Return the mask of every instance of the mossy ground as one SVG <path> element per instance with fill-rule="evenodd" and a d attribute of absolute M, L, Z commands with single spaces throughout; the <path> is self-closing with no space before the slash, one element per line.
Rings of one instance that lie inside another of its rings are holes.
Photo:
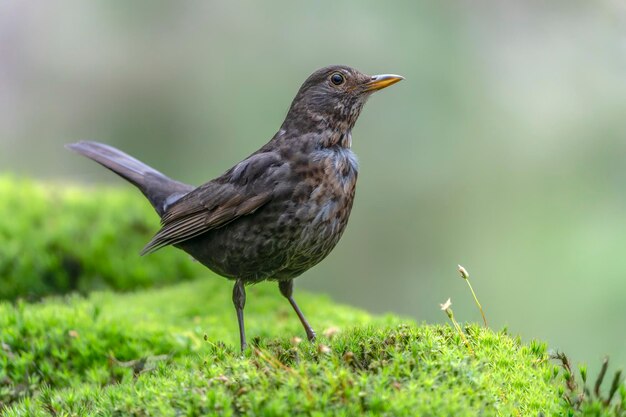
<path fill-rule="evenodd" d="M 375 318 L 361 311 L 336 304 L 323 297 L 299 294 L 302 306 L 319 329 L 337 328 L 341 331 L 330 338 L 322 335 L 316 343 L 292 341 L 292 336 L 304 336 L 299 323 L 273 284 L 264 284 L 250 288 L 247 312 L 249 334 L 254 346 L 241 356 L 236 347 L 236 323 L 230 303 L 230 285 L 213 276 L 195 282 L 132 294 L 95 293 L 85 299 L 80 297 L 53 298 L 34 305 L 4 303 L 0 306 L 1 374 L 0 401 L 11 406 L 5 412 L 6 416 L 19 415 L 181 415 L 395 415 L 536 415 L 542 411 L 548 415 L 559 411 L 557 368 L 548 361 L 544 346 L 537 344 L 523 345 L 517 339 L 472 325 L 466 330 L 474 355 L 450 326 L 421 326 L 393 317 Z"/>
<path fill-rule="evenodd" d="M 77 291 L 83 293 L 98 289 L 128 290 L 192 279 L 205 270 L 201 265 L 189 261 L 189 257 L 179 251 L 165 251 L 143 263 L 137 253 L 158 229 L 158 217 L 148 203 L 133 190 L 106 187 L 90 188 L 36 182 L 0 174 L 0 286 L 0 299 L 24 298 L 34 300 L 49 294 L 60 294 Z"/>
<path fill-rule="evenodd" d="M 314 344 L 293 337 L 304 338 L 302 327 L 273 282 L 249 287 L 246 317 L 250 348 L 242 355 L 237 348 L 237 325 L 231 301 L 231 284 L 194 264 L 184 254 L 171 249 L 143 259 L 135 254 L 156 227 L 156 217 L 137 195 L 127 191 L 57 187 L 0 176 L 0 199 L 7 204 L 0 207 L 0 300 L 0 349 L 0 416 L 177 416 L 181 415 L 318 416 L 382 415 L 387 416 L 622 416 L 626 415 L 626 387 L 619 385 L 621 403 L 606 407 L 599 400 L 585 402 L 578 411 L 564 401 L 564 394 L 575 396 L 540 342 L 523 344 L 519 339 L 475 325 L 464 326 L 465 341 L 452 326 L 426 325 L 393 316 L 375 317 L 357 309 L 337 304 L 324 297 L 297 291 L 298 302 L 321 335 Z M 193 282 L 171 283 L 198 277 Z M 113 292 L 135 288 L 135 292 Z"/>

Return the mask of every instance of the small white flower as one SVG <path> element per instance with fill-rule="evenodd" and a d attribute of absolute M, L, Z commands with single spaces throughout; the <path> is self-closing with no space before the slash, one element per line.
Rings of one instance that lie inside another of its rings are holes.
<path fill-rule="evenodd" d="M 458 270 L 462 278 L 466 280 L 469 278 L 469 274 L 465 268 L 463 266 L 459 265 L 458 266 Z"/>

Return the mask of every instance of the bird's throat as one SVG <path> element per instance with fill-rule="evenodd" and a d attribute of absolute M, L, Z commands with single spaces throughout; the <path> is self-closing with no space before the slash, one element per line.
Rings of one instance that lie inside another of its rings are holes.
<path fill-rule="evenodd" d="M 325 129 L 319 136 L 320 140 L 319 145 L 324 148 L 337 147 L 341 147 L 346 149 L 350 149 L 352 144 L 351 130 Z"/>

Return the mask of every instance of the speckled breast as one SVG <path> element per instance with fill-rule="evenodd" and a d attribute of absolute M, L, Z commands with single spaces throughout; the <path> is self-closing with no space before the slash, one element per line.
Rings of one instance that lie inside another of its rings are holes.
<path fill-rule="evenodd" d="M 295 278 L 325 258 L 337 244 L 347 224 L 354 198 L 358 168 L 355 156 L 350 149 L 337 146 L 313 152 L 302 162 L 293 168 L 294 175 L 288 191 L 280 195 L 252 214 L 242 217 L 227 225 L 177 245 L 218 274 L 232 279 L 240 278 L 247 282 L 259 282 L 263 280 L 282 280 Z"/>

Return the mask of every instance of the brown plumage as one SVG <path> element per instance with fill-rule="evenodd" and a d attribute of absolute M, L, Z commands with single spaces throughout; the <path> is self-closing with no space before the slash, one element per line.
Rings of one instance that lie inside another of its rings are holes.
<path fill-rule="evenodd" d="M 281 293 L 287 298 L 298 315 L 311 341 L 315 334 L 292 297 L 293 279 L 324 259 L 336 245 L 346 226 L 352 206 L 358 170 L 356 159 L 351 149 L 351 131 L 370 93 L 399 81 L 403 77 L 392 75 L 367 76 L 347 66 L 331 66 L 316 71 L 304 82 L 296 96 L 280 129 L 266 145 L 219 177 L 197 188 L 174 181 L 137 160 L 114 148 L 94 142 L 78 142 L 67 147 L 96 161 L 134 184 L 144 193 L 161 217 L 162 227 L 141 253 L 150 253 L 169 245 L 178 247 L 215 272 L 235 281 L 233 297 L 239 323 L 241 348 L 246 347 L 243 317 L 246 284 L 269 280 L 278 280 Z"/>

